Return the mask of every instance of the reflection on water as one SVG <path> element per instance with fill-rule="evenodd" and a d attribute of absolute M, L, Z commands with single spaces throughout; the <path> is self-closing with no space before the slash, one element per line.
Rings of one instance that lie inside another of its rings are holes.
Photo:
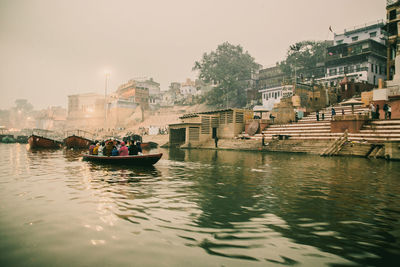
<path fill-rule="evenodd" d="M 18 145 L 0 145 L 2 173 L 0 179 L 0 246 L 2 252 L 0 262 L 9 265 L 99 265 L 138 266 L 146 265 L 187 266 L 224 265 L 229 266 L 258 265 L 293 265 L 314 266 L 333 265 L 388 266 L 400 256 L 400 177 L 400 163 L 358 158 L 321 158 L 317 156 L 287 154 L 202 150 L 162 150 L 164 157 L 152 168 L 92 164 L 81 160 L 82 151 L 66 150 L 44 151 L 29 151 Z"/>

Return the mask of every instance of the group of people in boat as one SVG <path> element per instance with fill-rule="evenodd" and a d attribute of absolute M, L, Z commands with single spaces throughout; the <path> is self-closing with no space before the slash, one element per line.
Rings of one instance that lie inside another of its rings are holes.
<path fill-rule="evenodd" d="M 89 155 L 108 156 L 121 156 L 138 155 L 142 155 L 142 150 L 140 141 L 131 140 L 127 141 L 127 145 L 124 141 L 114 140 L 106 140 L 108 141 L 97 142 L 90 145 L 89 150 Z"/>

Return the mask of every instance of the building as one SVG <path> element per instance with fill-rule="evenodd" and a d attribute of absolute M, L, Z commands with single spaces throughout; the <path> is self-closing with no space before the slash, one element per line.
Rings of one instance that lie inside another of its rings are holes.
<path fill-rule="evenodd" d="M 195 147 L 211 141 L 216 138 L 220 139 L 223 138 L 233 138 L 243 132 L 245 128 L 245 124 L 246 120 L 253 118 L 253 111 L 240 109 L 227 109 L 223 110 L 204 112 L 192 114 L 186 114 L 179 118 L 183 122 L 175 124 L 170 124 L 169 127 L 170 131 L 169 142 L 171 146 L 180 146 Z"/>
<path fill-rule="evenodd" d="M 260 90 L 259 91 L 261 94 L 262 102 L 262 106 L 267 110 L 272 110 L 275 104 L 279 103 L 282 97 L 284 96 L 289 97 L 293 95 L 293 85 L 282 85 L 274 87 L 273 87 Z"/>
<path fill-rule="evenodd" d="M 388 38 L 387 49 L 387 65 L 386 69 L 387 75 L 387 80 L 392 80 L 395 73 L 395 59 L 397 54 L 398 38 L 399 31 L 398 26 L 399 21 L 400 23 L 400 1 L 396 0 L 387 0 L 387 4 L 386 8 L 387 14 L 387 18 L 386 29 Z"/>
<path fill-rule="evenodd" d="M 257 81 L 257 86 L 258 90 L 262 90 L 264 89 L 277 87 L 281 86 L 283 82 L 288 81 L 289 77 L 283 72 L 279 63 L 276 64 L 276 65 L 272 67 L 268 67 L 260 70 L 258 74 Z"/>
<path fill-rule="evenodd" d="M 104 123 L 105 119 L 105 99 L 104 95 L 93 93 L 87 93 L 83 94 L 69 95 L 68 98 L 68 103 L 67 124 L 75 128 L 86 128 L 92 126 L 97 127 Z"/>
<path fill-rule="evenodd" d="M 188 79 L 187 77 L 186 82 L 183 82 L 180 87 L 180 94 L 181 94 L 186 97 L 190 95 L 195 95 L 197 94 L 197 90 L 195 81 L 192 81 L 189 77 Z"/>
<path fill-rule="evenodd" d="M 147 79 L 148 78 L 144 78 L 140 79 L 135 79 L 136 85 L 139 88 L 147 88 L 149 92 L 149 105 L 154 107 L 155 105 L 160 104 L 160 103 L 162 99 L 160 95 L 160 84 L 154 81 L 153 78 Z"/>
<path fill-rule="evenodd" d="M 136 104 L 141 106 L 145 110 L 149 109 L 149 87 L 146 87 L 146 84 L 144 84 L 135 80 L 130 80 L 126 83 L 121 85 L 114 94 L 116 98 L 132 102 Z"/>
<path fill-rule="evenodd" d="M 384 25 L 383 21 L 380 21 L 347 29 L 342 34 L 335 34 L 334 39 L 334 45 L 328 48 L 326 62 L 325 61 L 326 72 L 325 77 L 316 80 L 328 87 L 336 87 L 343 80 L 345 76 L 352 82 L 368 83 L 377 86 L 379 79 L 386 79 L 386 60 L 387 56 L 386 41 L 386 34 L 384 30 Z"/>

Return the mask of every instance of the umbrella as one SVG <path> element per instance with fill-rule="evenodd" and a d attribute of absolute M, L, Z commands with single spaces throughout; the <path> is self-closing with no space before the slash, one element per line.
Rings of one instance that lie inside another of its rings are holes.
<path fill-rule="evenodd" d="M 359 100 L 357 100 L 353 98 L 352 98 L 340 104 L 343 106 L 348 105 L 346 106 L 351 105 L 352 113 L 353 115 L 354 113 L 354 105 L 359 105 L 363 104 L 363 102 Z"/>

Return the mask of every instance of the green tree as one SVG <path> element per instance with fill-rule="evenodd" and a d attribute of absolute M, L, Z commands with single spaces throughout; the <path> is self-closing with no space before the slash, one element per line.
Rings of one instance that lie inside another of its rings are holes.
<path fill-rule="evenodd" d="M 326 56 L 327 51 L 327 47 L 331 46 L 333 42 L 325 41 L 302 41 L 294 44 L 289 47 L 285 61 L 281 65 L 281 69 L 287 76 L 294 77 L 295 73 L 297 77 L 304 75 L 304 78 L 310 78 L 313 76 L 317 77 L 324 74 L 319 72 L 324 69 L 317 66 L 323 66 Z"/>
<path fill-rule="evenodd" d="M 245 90 L 247 86 L 247 82 L 251 77 L 251 73 L 256 70 L 259 69 L 260 65 L 256 63 L 253 57 L 248 52 L 244 52 L 242 47 L 239 45 L 235 46 L 227 42 L 225 42 L 217 47 L 216 51 L 213 51 L 208 54 L 204 53 L 202 58 L 200 61 L 196 61 L 193 70 L 199 71 L 199 79 L 207 83 L 213 84 L 214 88 L 207 93 L 205 97 L 206 103 L 218 107 L 243 107 L 246 103 L 246 94 Z"/>

